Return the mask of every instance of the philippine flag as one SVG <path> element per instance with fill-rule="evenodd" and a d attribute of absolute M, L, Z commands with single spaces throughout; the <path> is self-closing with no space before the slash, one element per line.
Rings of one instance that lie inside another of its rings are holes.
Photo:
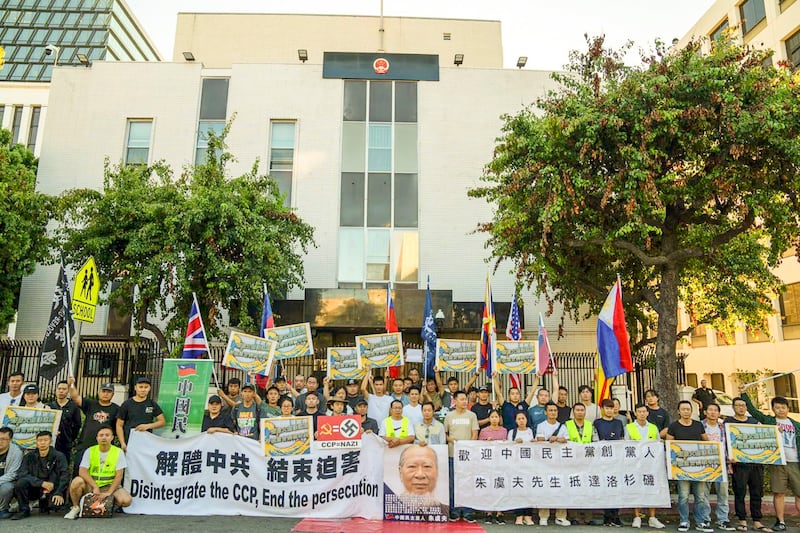
<path fill-rule="evenodd" d="M 179 377 L 185 377 L 198 374 L 197 373 L 196 367 L 194 363 L 177 363 L 177 373 Z"/>
<path fill-rule="evenodd" d="M 598 349 L 603 370 L 606 378 L 611 378 L 633 370 L 629 341 L 622 301 L 622 291 L 620 278 L 612 287 L 598 317 L 597 332 Z"/>

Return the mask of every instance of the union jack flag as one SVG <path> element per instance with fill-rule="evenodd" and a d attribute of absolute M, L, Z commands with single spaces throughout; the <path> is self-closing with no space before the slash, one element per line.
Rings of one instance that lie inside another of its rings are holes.
<path fill-rule="evenodd" d="M 506 329 L 506 340 L 517 341 L 522 339 L 518 302 L 517 301 L 517 296 L 515 293 L 512 303 Z M 519 389 L 521 386 L 521 377 L 519 373 L 511 373 L 509 375 L 511 386 Z"/>
<path fill-rule="evenodd" d="M 196 296 L 193 292 L 193 302 L 191 308 L 183 350 L 181 358 L 190 359 L 209 358 L 209 349 Z"/>

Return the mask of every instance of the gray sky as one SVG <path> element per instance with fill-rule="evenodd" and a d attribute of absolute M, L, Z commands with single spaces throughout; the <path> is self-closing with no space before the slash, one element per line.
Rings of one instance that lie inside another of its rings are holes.
<path fill-rule="evenodd" d="M 518 56 L 529 56 L 527 68 L 549 70 L 560 69 L 567 62 L 570 49 L 584 49 L 584 33 L 591 35 L 605 33 L 609 44 L 616 47 L 630 38 L 639 47 L 648 47 L 657 37 L 668 43 L 674 38 L 681 38 L 715 1 L 711 0 L 552 0 L 384 0 L 384 15 L 389 16 L 402 16 L 501 20 L 503 36 L 504 66 L 514 67 Z M 177 12 L 235 12 L 379 15 L 381 0 L 126 0 L 166 60 L 172 59 L 176 16 Z"/>

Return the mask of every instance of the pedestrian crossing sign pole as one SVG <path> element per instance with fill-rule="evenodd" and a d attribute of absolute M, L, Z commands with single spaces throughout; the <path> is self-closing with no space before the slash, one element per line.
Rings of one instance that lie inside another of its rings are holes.
<path fill-rule="evenodd" d="M 74 320 L 90 323 L 94 323 L 96 307 L 99 299 L 100 286 L 100 282 L 94 258 L 90 256 L 78 272 L 75 278 L 72 295 L 72 312 Z"/>

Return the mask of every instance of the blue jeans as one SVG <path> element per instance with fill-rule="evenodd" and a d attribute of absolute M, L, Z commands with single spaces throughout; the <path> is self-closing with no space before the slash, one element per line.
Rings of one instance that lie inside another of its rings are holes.
<path fill-rule="evenodd" d="M 729 482 L 727 481 L 723 482 L 720 480 L 714 482 L 716 490 L 717 498 L 716 516 L 719 523 L 725 522 L 729 521 L 729 498 L 728 494 Z M 707 491 L 710 492 L 710 484 L 708 484 Z"/>
<path fill-rule="evenodd" d="M 710 509 L 708 497 L 709 491 L 708 482 L 697 482 L 682 480 L 677 481 L 678 495 L 678 510 L 681 523 L 689 523 L 689 507 L 688 503 L 690 490 L 694 495 L 694 516 L 696 524 L 710 522 Z"/>
<path fill-rule="evenodd" d="M 472 508 L 464 507 L 460 507 L 456 508 L 454 505 L 454 483 L 455 479 L 454 474 L 454 461 L 453 457 L 448 457 L 449 471 L 449 492 L 450 518 L 458 519 L 460 515 L 464 518 L 472 518 L 474 513 Z"/>

